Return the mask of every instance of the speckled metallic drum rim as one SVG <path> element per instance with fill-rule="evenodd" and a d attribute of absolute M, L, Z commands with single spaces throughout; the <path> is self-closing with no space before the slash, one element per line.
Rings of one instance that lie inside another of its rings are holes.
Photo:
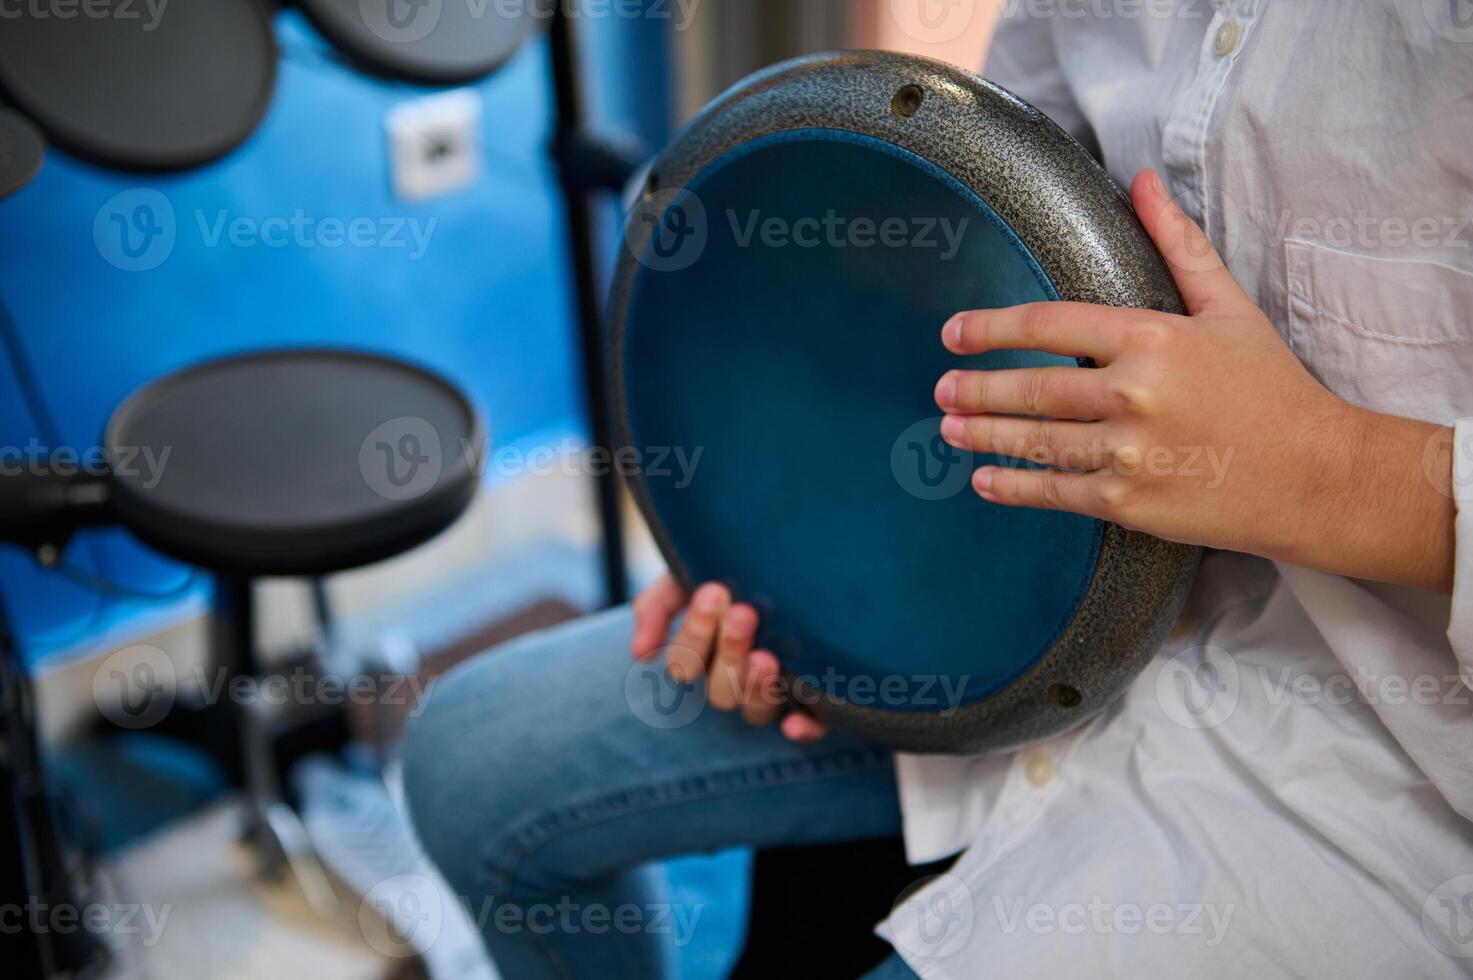
<path fill-rule="evenodd" d="M 1041 112 L 980 77 L 942 62 L 892 53 L 860 51 L 811 56 L 774 66 L 735 86 L 686 127 L 653 166 L 647 191 L 683 188 L 710 164 L 741 144 L 778 132 L 805 129 L 837 129 L 883 139 L 930 161 L 975 191 L 1014 229 L 1065 300 L 1180 313 L 1185 310 L 1164 261 L 1140 225 L 1126 195 L 1088 153 Z M 1096 715 L 1117 698 L 1159 649 L 1184 605 L 1200 560 L 1200 551 L 1107 524 L 1093 580 L 1068 628 L 1049 652 L 1013 685 L 955 710 L 929 713 L 858 707 L 797 682 L 796 693 L 834 725 L 904 752 L 961 753 L 1001 750 L 1056 735 Z M 628 306 L 650 229 L 630 228 L 616 269 L 611 306 L 613 371 L 622 444 L 632 444 L 624 363 Z M 631 487 L 673 572 L 688 588 L 693 584 L 637 476 Z M 895 110 L 897 92 L 918 85 L 925 97 L 911 116 Z"/>

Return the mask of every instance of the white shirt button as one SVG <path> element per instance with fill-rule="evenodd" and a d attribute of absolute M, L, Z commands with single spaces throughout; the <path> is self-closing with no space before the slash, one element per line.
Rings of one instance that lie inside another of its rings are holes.
<path fill-rule="evenodd" d="M 1046 787 L 1053 781 L 1056 775 L 1056 768 L 1052 759 L 1046 752 L 1036 751 L 1029 754 L 1025 761 L 1024 768 L 1025 776 L 1032 785 L 1038 788 Z"/>
<path fill-rule="evenodd" d="M 1235 20 L 1228 20 L 1221 25 L 1216 34 L 1214 42 L 1214 51 L 1218 57 L 1226 57 L 1235 51 L 1242 37 L 1242 29 L 1240 23 Z"/>

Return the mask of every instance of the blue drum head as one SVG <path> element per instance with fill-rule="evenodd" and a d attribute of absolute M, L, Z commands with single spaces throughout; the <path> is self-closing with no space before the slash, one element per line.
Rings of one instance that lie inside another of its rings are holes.
<path fill-rule="evenodd" d="M 1080 363 L 1041 352 L 1005 352 L 959 360 L 940 344 L 941 325 L 956 311 L 1068 298 L 1180 309 L 1168 274 L 1113 184 L 1074 143 L 1027 106 L 976 78 L 934 63 L 890 55 L 847 54 L 783 65 L 737 88 L 686 130 L 655 166 L 643 199 L 632 211 L 614 294 L 615 366 L 628 459 L 683 459 L 686 466 L 642 469 L 634 489 L 672 567 L 686 583 L 721 580 L 763 612 L 763 642 L 777 654 L 802 697 L 837 724 L 905 750 L 964 751 L 1013 745 L 1070 727 L 1109 702 L 1149 656 L 1176 615 L 1195 566 L 1196 553 L 1076 515 L 993 506 L 972 493 L 969 477 L 979 465 L 1025 463 L 955 451 L 942 442 L 933 391 L 944 372 Z M 1078 225 L 1068 241 L 1051 236 L 1048 224 Z M 1060 175 L 1059 156 L 1077 176 Z"/>

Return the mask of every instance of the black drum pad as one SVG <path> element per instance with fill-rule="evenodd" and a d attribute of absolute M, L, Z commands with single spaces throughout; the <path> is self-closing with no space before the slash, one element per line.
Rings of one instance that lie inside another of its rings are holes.
<path fill-rule="evenodd" d="M 15 14 L 0 21 L 0 87 L 59 147 L 101 165 L 128 170 L 173 170 L 204 164 L 234 149 L 254 132 L 269 104 L 274 85 L 277 49 L 261 0 L 178 0 L 161 6 L 146 4 L 79 4 L 70 16 L 61 16 L 47 4 L 17 4 Z"/>
<path fill-rule="evenodd" d="M 542 19 L 529 0 L 302 0 L 303 9 L 325 36 L 367 68 L 379 74 L 432 85 L 464 84 L 489 75 L 513 56 Z"/>
<path fill-rule="evenodd" d="M 111 464 L 112 498 L 121 523 L 165 554 L 211 569 L 254 575 L 321 575 L 391 557 L 430 538 L 455 520 L 475 495 L 484 440 L 478 415 L 456 387 L 419 367 L 375 355 L 331 350 L 294 350 L 242 356 L 206 363 L 153 382 L 130 397 L 112 415 L 104 441 Z"/>

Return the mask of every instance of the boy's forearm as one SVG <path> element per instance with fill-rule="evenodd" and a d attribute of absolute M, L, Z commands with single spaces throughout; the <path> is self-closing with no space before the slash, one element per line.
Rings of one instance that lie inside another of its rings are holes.
<path fill-rule="evenodd" d="M 1456 559 L 1456 504 L 1453 489 L 1454 432 L 1448 427 L 1351 408 L 1345 431 L 1318 445 L 1318 451 L 1308 456 L 1312 468 L 1304 508 L 1306 532 L 1283 557 L 1291 562 L 1350 577 L 1452 592 Z"/>

